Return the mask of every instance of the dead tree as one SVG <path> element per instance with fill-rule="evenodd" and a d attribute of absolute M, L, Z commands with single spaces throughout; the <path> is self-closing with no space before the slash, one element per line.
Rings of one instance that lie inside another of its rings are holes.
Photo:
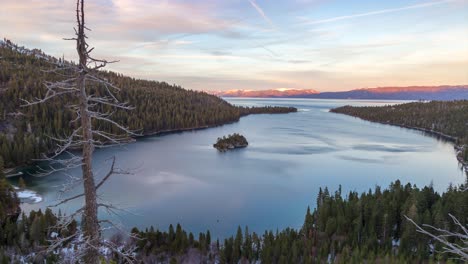
<path fill-rule="evenodd" d="M 69 185 L 65 186 L 62 190 L 64 194 L 74 185 L 82 182 L 84 193 L 75 196 L 61 199 L 54 207 L 75 199 L 84 198 L 84 206 L 65 218 L 60 224 L 60 228 L 66 228 L 75 217 L 82 216 L 82 232 L 65 238 L 60 238 L 53 242 L 49 250 L 55 250 L 68 241 L 74 240 L 81 244 L 77 257 L 84 263 L 99 263 L 99 247 L 104 246 L 114 251 L 127 261 L 131 261 L 131 250 L 125 251 L 101 239 L 104 224 L 115 226 L 111 221 L 98 219 L 98 209 L 102 207 L 111 212 L 118 210 L 115 206 L 99 201 L 97 191 L 112 174 L 128 173 L 115 167 L 115 158 L 113 158 L 110 170 L 100 182 L 96 184 L 92 166 L 93 153 L 96 147 L 100 147 L 122 143 L 131 135 L 136 133 L 111 119 L 113 112 L 102 112 L 103 106 L 126 110 L 134 109 L 126 103 L 120 103 L 115 94 L 120 90 L 102 76 L 100 69 L 113 62 L 94 58 L 90 53 L 94 50 L 87 43 L 85 16 L 84 0 L 76 0 L 76 20 L 75 37 L 67 40 L 72 40 L 76 42 L 76 48 L 79 59 L 78 64 L 67 62 L 56 63 L 52 72 L 64 77 L 62 81 L 45 83 L 47 91 L 44 97 L 30 101 L 26 101 L 25 106 L 43 103 L 58 97 L 65 97 L 64 101 L 68 100 L 73 102 L 66 106 L 75 113 L 75 119 L 71 121 L 75 128 L 72 133 L 65 138 L 52 138 L 58 142 L 57 150 L 45 159 L 51 163 L 50 168 L 42 170 L 46 174 L 78 167 L 82 167 L 82 178 L 72 177 Z M 93 122 L 102 123 L 106 122 L 121 130 L 122 134 L 113 134 L 92 126 Z M 106 96 L 100 96 L 92 92 L 91 86 L 105 91 Z M 69 149 L 81 149 L 81 156 L 72 154 Z"/>

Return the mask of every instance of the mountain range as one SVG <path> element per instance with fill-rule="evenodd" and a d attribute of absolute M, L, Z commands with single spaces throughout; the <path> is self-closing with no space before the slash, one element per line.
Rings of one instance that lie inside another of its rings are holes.
<path fill-rule="evenodd" d="M 457 100 L 468 99 L 468 85 L 444 85 L 442 86 L 420 86 L 398 87 L 388 87 L 368 88 L 356 89 L 347 91 L 329 92 L 321 92 L 311 89 L 280 89 L 258 90 L 232 90 L 211 92 L 219 97 L 244 97 L 267 98 L 306 98 L 329 99 L 361 99 L 394 100 Z"/>
<path fill-rule="evenodd" d="M 271 89 L 267 90 L 237 90 L 217 91 L 211 93 L 223 97 L 262 97 L 271 98 L 292 97 L 304 97 L 315 94 L 319 94 L 319 92 L 315 90 L 311 89 Z"/>

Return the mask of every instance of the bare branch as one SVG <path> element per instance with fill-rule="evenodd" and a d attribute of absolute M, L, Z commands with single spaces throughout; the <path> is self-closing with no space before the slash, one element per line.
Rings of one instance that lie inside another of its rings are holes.
<path fill-rule="evenodd" d="M 460 257 L 463 261 L 468 261 L 468 240 L 466 235 L 460 233 L 456 233 L 446 230 L 434 227 L 430 225 L 423 225 L 423 226 L 434 230 L 441 234 L 434 234 L 426 230 L 417 224 L 410 218 L 405 215 L 405 218 L 415 226 L 418 232 L 424 234 L 441 243 L 444 249 L 443 253 L 451 253 L 456 255 Z M 462 246 L 456 243 L 448 241 L 448 238 L 454 238 L 460 241 L 460 242 L 466 246 Z M 463 230 L 466 231 L 466 228 L 461 225 L 459 221 L 451 215 L 450 216 L 452 219 L 458 225 L 463 227 Z"/>
<path fill-rule="evenodd" d="M 112 159 L 112 162 L 111 167 L 109 171 L 105 177 L 96 185 L 96 189 L 99 189 L 104 183 L 114 172 L 115 160 L 115 155 Z"/>
<path fill-rule="evenodd" d="M 76 195 L 72 197 L 65 199 L 58 203 L 54 205 L 48 206 L 51 207 L 56 207 L 63 204 L 75 199 L 79 198 L 84 196 L 84 193 L 78 195 Z"/>

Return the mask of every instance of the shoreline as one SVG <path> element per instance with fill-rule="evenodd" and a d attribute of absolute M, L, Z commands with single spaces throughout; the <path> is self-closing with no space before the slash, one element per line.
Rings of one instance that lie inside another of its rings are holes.
<path fill-rule="evenodd" d="M 293 112 L 288 112 L 284 113 L 253 113 L 241 115 L 238 120 L 233 121 L 219 124 L 211 125 L 206 125 L 198 127 L 183 128 L 175 129 L 169 129 L 151 132 L 149 132 L 131 137 L 128 138 L 128 140 L 121 144 L 127 144 L 136 142 L 140 138 L 150 137 L 155 136 L 161 136 L 179 133 L 185 132 L 202 130 L 232 124 L 240 121 L 241 118 L 251 115 L 255 115 L 268 114 L 268 115 L 275 114 L 284 114 L 295 113 Z M 16 172 L 15 171 L 21 168 L 25 168 L 34 164 L 34 161 L 33 164 L 24 164 L 13 167 L 8 168 L 4 168 L 4 173 L 6 178 L 10 178 L 23 175 L 25 174 L 21 172 Z M 7 173 L 15 172 L 16 173 L 11 174 Z"/>
<path fill-rule="evenodd" d="M 415 127 L 388 122 L 371 121 L 357 116 L 351 115 L 345 113 L 335 112 L 330 109 L 329 111 L 330 113 L 341 114 L 356 118 L 373 123 L 377 123 L 380 124 L 393 126 L 407 129 L 412 130 L 420 131 L 429 136 L 434 137 L 448 141 L 452 143 L 454 148 L 456 152 L 455 155 L 457 160 L 460 164 L 465 172 L 468 173 L 468 161 L 464 161 L 462 157 L 459 154 L 459 152 L 464 150 L 465 146 L 460 144 L 457 144 L 458 138 L 453 136 L 448 135 L 441 132 L 436 131 L 418 127 Z"/>
<path fill-rule="evenodd" d="M 208 126 L 197 127 L 177 129 L 171 129 L 153 132 L 143 134 L 135 136 L 129 138 L 124 142 L 121 144 L 123 145 L 136 142 L 138 138 L 142 138 L 156 136 L 161 136 L 179 133 L 193 131 L 202 130 L 216 127 L 234 123 L 237 122 L 236 120 L 235 122 L 231 122 L 218 125 Z M 27 167 L 32 165 L 34 164 L 24 164 L 14 167 L 6 168 L 4 169 L 4 173 L 6 178 L 10 178 L 24 175 L 24 173 L 22 172 L 15 172 L 16 170 Z"/>

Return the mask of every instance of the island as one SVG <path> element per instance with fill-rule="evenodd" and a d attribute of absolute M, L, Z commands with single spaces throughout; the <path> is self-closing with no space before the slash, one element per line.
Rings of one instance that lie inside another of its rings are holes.
<path fill-rule="evenodd" d="M 226 137 L 226 136 L 221 137 L 223 138 L 218 138 L 216 143 L 212 146 L 217 149 L 219 150 L 217 151 L 224 152 L 228 150 L 239 148 L 243 148 L 248 146 L 248 142 L 244 136 L 237 133 L 235 133 Z"/>

